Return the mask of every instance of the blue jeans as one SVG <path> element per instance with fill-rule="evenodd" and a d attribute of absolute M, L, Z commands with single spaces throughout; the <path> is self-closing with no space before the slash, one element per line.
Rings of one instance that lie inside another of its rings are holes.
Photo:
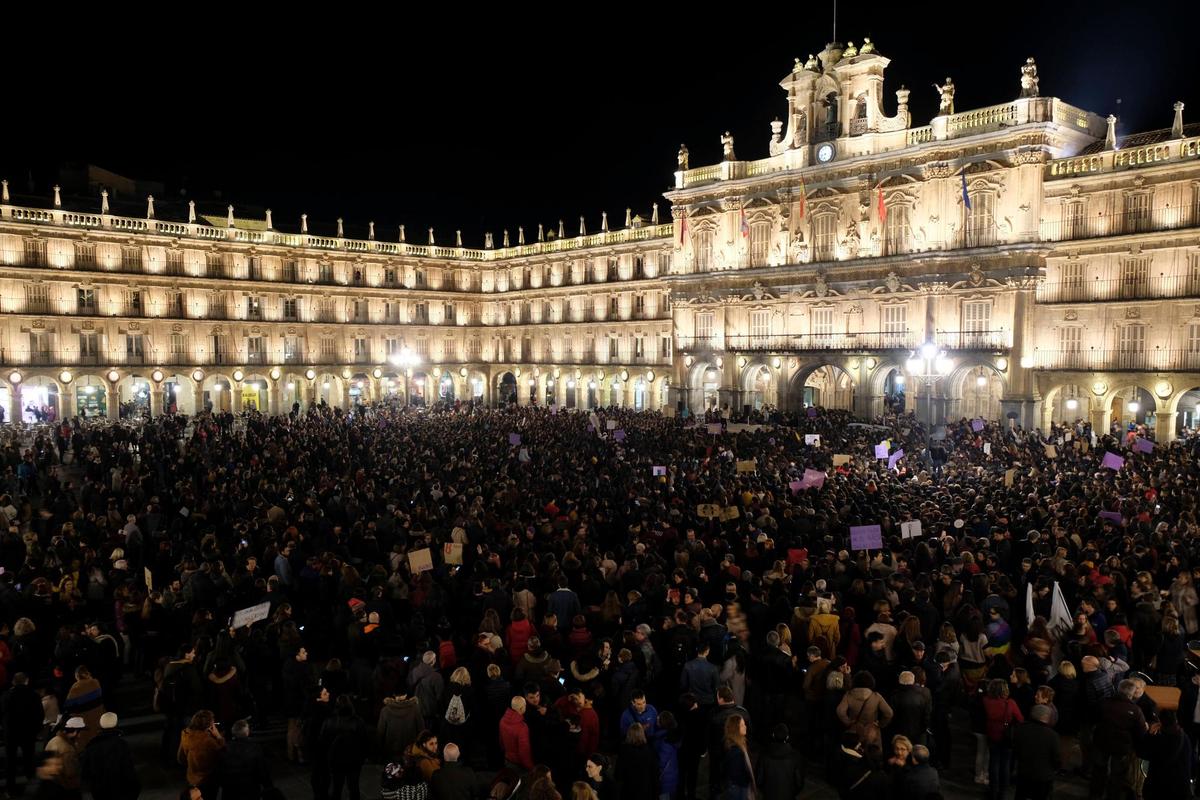
<path fill-rule="evenodd" d="M 988 797 L 993 798 L 1003 798 L 1009 785 L 1011 776 L 1011 746 L 1003 743 L 991 742 L 989 750 L 989 774 Z"/>

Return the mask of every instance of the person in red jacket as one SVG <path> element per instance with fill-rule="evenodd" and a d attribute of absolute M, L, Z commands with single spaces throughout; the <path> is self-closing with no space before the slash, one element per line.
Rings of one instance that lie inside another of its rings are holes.
<path fill-rule="evenodd" d="M 515 696 L 500 722 L 499 729 L 500 740 L 507 768 L 522 774 L 531 770 L 534 766 L 528 726 L 524 719 L 526 704 L 524 697 Z"/>
<path fill-rule="evenodd" d="M 511 614 L 511 621 L 506 633 L 506 644 L 514 668 L 519 663 L 528 650 L 528 641 L 536 632 L 533 625 L 528 619 L 524 611 L 520 608 L 514 608 Z"/>
<path fill-rule="evenodd" d="M 988 797 L 997 800 L 1004 798 L 1011 776 L 1012 741 L 1008 731 L 1025 720 L 1018 706 L 1009 696 L 1008 683 L 1002 679 L 993 679 L 988 683 L 986 693 L 982 700 L 985 723 L 985 733 L 989 748 L 989 772 Z"/>
<path fill-rule="evenodd" d="M 581 761 L 598 749 L 600 742 L 600 725 L 598 715 L 582 687 L 575 687 L 555 702 L 554 708 L 561 718 L 566 721 L 572 734 L 579 734 L 575 752 Z"/>

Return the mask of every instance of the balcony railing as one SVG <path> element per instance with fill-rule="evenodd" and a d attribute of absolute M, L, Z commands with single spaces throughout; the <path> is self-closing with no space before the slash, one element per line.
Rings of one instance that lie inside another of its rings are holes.
<path fill-rule="evenodd" d="M 1035 297 L 1039 303 L 1066 303 L 1181 298 L 1188 297 L 1200 297 L 1200 274 L 1172 276 L 1163 275 L 1153 276 L 1144 276 L 1116 279 L 1043 282 L 1037 288 Z"/>
<path fill-rule="evenodd" d="M 956 351 L 983 351 L 990 352 L 1007 350 L 1011 348 L 1011 332 L 1002 330 L 986 330 L 982 331 L 940 331 L 935 333 L 934 340 L 941 349 Z"/>
<path fill-rule="evenodd" d="M 1183 371 L 1200 370 L 1200 350 L 1182 348 L 1178 349 L 1129 350 L 1092 348 L 1076 350 L 1035 350 L 1033 354 L 1034 367 L 1038 369 L 1052 369 L 1098 371 Z"/>
<path fill-rule="evenodd" d="M 836 334 L 750 335 L 725 335 L 723 351 L 769 352 L 873 351 L 886 350 L 910 350 L 917 345 L 913 331 L 898 332 L 867 332 Z M 715 337 L 679 337 L 676 342 L 675 350 L 717 350 L 721 341 Z"/>
<path fill-rule="evenodd" d="M 1055 242 L 1092 239 L 1200 227 L 1200 203 L 1184 206 L 1117 213 L 1080 216 L 1065 216 L 1055 221 L 1044 221 L 1041 226 L 1043 240 Z"/>

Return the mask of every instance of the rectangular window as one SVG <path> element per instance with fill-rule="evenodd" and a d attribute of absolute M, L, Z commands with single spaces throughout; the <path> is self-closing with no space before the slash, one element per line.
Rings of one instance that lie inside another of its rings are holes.
<path fill-rule="evenodd" d="M 297 260 L 287 260 L 284 265 L 283 272 L 283 278 L 284 282 L 295 283 L 299 282 L 299 266 Z"/>
<path fill-rule="evenodd" d="M 141 271 L 142 267 L 142 252 L 140 247 L 132 246 L 124 246 L 122 249 L 122 271 Z"/>
<path fill-rule="evenodd" d="M 643 316 L 645 311 L 645 296 L 640 294 L 635 296 L 635 311 L 639 317 Z"/>
<path fill-rule="evenodd" d="M 671 347 L 672 341 L 669 336 L 662 336 L 660 339 L 660 358 L 665 361 L 669 360 L 671 357 Z"/>
<path fill-rule="evenodd" d="M 262 311 L 260 298 L 255 296 L 250 296 L 246 298 L 247 310 L 247 319 L 254 320 L 262 320 Z"/>
<path fill-rule="evenodd" d="M 142 363 L 144 359 L 144 340 L 141 334 L 131 334 L 126 334 L 126 359 L 127 363 Z"/>
<path fill-rule="evenodd" d="M 99 363 L 99 337 L 97 332 L 83 332 L 79 334 L 79 342 L 80 364 L 93 365 Z"/>
<path fill-rule="evenodd" d="M 616 361 L 619 357 L 619 340 L 615 337 L 609 337 L 609 357 L 610 361 Z"/>
<path fill-rule="evenodd" d="M 1124 202 L 1124 210 L 1125 222 L 1124 233 L 1139 233 L 1151 230 L 1151 197 L 1149 193 L 1144 191 L 1125 195 Z"/>
<path fill-rule="evenodd" d="M 1135 299 L 1149 296 L 1149 257 L 1135 257 L 1124 259 L 1121 264 L 1120 297 L 1127 299 Z"/>
<path fill-rule="evenodd" d="M 768 258 L 770 235 L 770 223 L 761 222 L 750 225 L 750 250 L 751 266 L 756 267 L 767 266 Z"/>
<path fill-rule="evenodd" d="M 184 334 L 178 333 L 172 333 L 170 337 L 170 351 L 172 356 L 177 357 L 185 355 L 187 351 L 186 338 Z"/>
<path fill-rule="evenodd" d="M 770 333 L 770 312 L 766 310 L 753 310 L 750 315 L 750 331 L 752 339 L 755 343 L 763 345 Z"/>
<path fill-rule="evenodd" d="M 49 332 L 44 331 L 31 331 L 29 334 L 29 347 L 32 363 L 39 364 L 49 364 L 52 360 Z"/>
<path fill-rule="evenodd" d="M 333 283 L 333 268 L 331 263 L 321 263 L 318 267 L 318 281 L 323 284 L 329 284 Z"/>
<path fill-rule="evenodd" d="M 422 324 L 428 324 L 429 320 L 428 308 L 428 304 L 423 302 L 414 304 L 414 322 Z"/>
<path fill-rule="evenodd" d="M 48 313 L 50 309 L 49 294 L 49 289 L 48 284 L 40 283 L 25 283 L 26 313 Z"/>
<path fill-rule="evenodd" d="M 384 276 L 385 286 L 394 287 L 396 284 L 397 271 L 393 268 L 385 269 Z"/>
<path fill-rule="evenodd" d="M 328 362 L 335 359 L 337 352 L 336 341 L 334 337 L 321 337 L 321 352 L 322 360 Z"/>
<path fill-rule="evenodd" d="M 467 347 L 467 359 L 474 361 L 479 361 L 482 357 L 482 340 L 476 337 L 468 340 Z"/>
<path fill-rule="evenodd" d="M 442 360 L 447 361 L 457 360 L 456 343 L 455 339 L 447 339 L 442 341 Z"/>
<path fill-rule="evenodd" d="M 140 290 L 130 290 L 127 295 L 127 312 L 129 316 L 141 316 L 143 311 L 142 294 Z"/>
<path fill-rule="evenodd" d="M 1079 352 L 1082 348 L 1082 328 L 1078 326 L 1068 326 L 1059 329 L 1059 350 L 1063 352 Z"/>
<path fill-rule="evenodd" d="M 172 290 L 169 294 L 169 316 L 180 318 L 185 316 L 184 292 L 177 290 Z"/>
<path fill-rule="evenodd" d="M 94 288 L 78 288 L 76 293 L 77 301 L 77 313 L 95 315 L 97 311 L 96 292 Z"/>
<path fill-rule="evenodd" d="M 619 318 L 620 299 L 616 296 L 610 297 L 609 312 L 609 318 L 614 319 Z"/>
<path fill-rule="evenodd" d="M 1186 282 L 1186 286 L 1183 293 L 1187 295 L 1195 295 L 1200 294 L 1200 252 L 1188 253 L 1188 262 Z M 1200 220 L 1196 221 L 1200 224 Z"/>
<path fill-rule="evenodd" d="M 259 336 L 247 337 L 247 362 L 253 364 L 260 364 L 265 362 L 265 350 L 263 337 Z"/>
<path fill-rule="evenodd" d="M 227 317 L 227 313 L 226 294 L 218 292 L 210 296 L 209 305 L 209 314 L 210 318 L 223 319 Z"/>
<path fill-rule="evenodd" d="M 174 250 L 168 250 L 166 254 L 166 274 L 173 276 L 182 276 L 184 273 L 184 260 L 182 251 Z"/>
<path fill-rule="evenodd" d="M 1081 238 L 1085 236 L 1084 226 L 1085 222 L 1085 207 L 1083 201 L 1067 201 L 1062 208 L 1062 240 L 1069 240 Z"/>
<path fill-rule="evenodd" d="M 642 360 L 644 357 L 644 337 L 638 335 L 634 340 L 634 356 L 635 360 Z"/>
<path fill-rule="evenodd" d="M 704 230 L 697 233 L 695 237 L 695 263 L 697 272 L 707 272 L 712 269 L 713 249 L 713 232 L 708 230 Z"/>
<path fill-rule="evenodd" d="M 46 241 L 42 239 L 31 239 L 24 239 L 24 253 L 25 261 L 27 266 L 40 267 L 45 266 L 47 249 Z"/>
<path fill-rule="evenodd" d="M 354 356 L 356 363 L 362 363 L 368 360 L 370 355 L 368 340 L 364 337 L 355 337 L 353 341 L 354 343 Z"/>
<path fill-rule="evenodd" d="M 443 311 L 443 324 L 452 325 L 456 324 L 457 320 L 456 312 L 454 304 L 450 303 L 445 303 Z"/>
<path fill-rule="evenodd" d="M 825 213 L 813 217 L 813 260 L 818 261 L 830 261 L 835 258 L 836 242 L 836 216 L 831 213 Z"/>
<path fill-rule="evenodd" d="M 286 320 L 298 321 L 298 302 L 297 298 L 285 298 L 283 302 L 283 318 Z"/>
<path fill-rule="evenodd" d="M 962 331 L 970 333 L 978 333 L 990 330 L 990 317 L 992 304 L 988 301 L 971 301 L 963 303 L 962 316 Z"/>
<path fill-rule="evenodd" d="M 424 269 L 417 269 L 414 274 L 415 284 L 416 288 L 422 288 L 426 286 L 426 277 Z"/>
<path fill-rule="evenodd" d="M 833 335 L 834 331 L 834 309 L 831 307 L 814 308 L 811 313 L 811 334 L 815 337 L 829 337 Z"/>
<path fill-rule="evenodd" d="M 223 270 L 223 260 L 221 254 L 217 253 L 207 253 L 205 259 L 205 266 L 206 270 L 205 274 L 209 277 L 217 277 L 222 276 Z"/>
<path fill-rule="evenodd" d="M 1066 261 L 1061 268 L 1061 273 L 1062 283 L 1066 286 L 1079 286 L 1083 284 L 1084 274 L 1084 264 L 1080 261 Z"/>
<path fill-rule="evenodd" d="M 713 330 L 714 314 L 711 312 L 701 312 L 696 314 L 695 321 L 695 332 L 696 344 L 701 347 L 711 347 L 713 342 Z"/>
<path fill-rule="evenodd" d="M 619 280 L 619 260 L 615 258 L 609 258 L 607 262 L 607 281 L 614 281 Z"/>
<path fill-rule="evenodd" d="M 352 321 L 362 323 L 369 322 L 369 302 L 363 299 L 354 299 L 351 308 Z"/>
<path fill-rule="evenodd" d="M 261 256 L 250 256 L 247 260 L 247 275 L 250 280 L 262 280 Z"/>
<path fill-rule="evenodd" d="M 74 253 L 75 257 L 74 261 L 76 269 L 90 269 L 95 267 L 96 263 L 96 249 L 94 244 L 79 242 L 74 245 Z"/>
<path fill-rule="evenodd" d="M 1194 355 L 1200 354 L 1200 323 L 1195 322 L 1188 324 L 1187 341 L 1187 352 Z"/>
<path fill-rule="evenodd" d="M 904 346 L 907 332 L 907 305 L 889 305 L 882 307 L 882 331 L 887 346 Z"/>
<path fill-rule="evenodd" d="M 994 194 L 986 191 L 980 191 L 970 195 L 971 207 L 967 210 L 966 229 L 966 246 L 971 247 L 987 246 L 995 243 L 994 202 Z"/>
<path fill-rule="evenodd" d="M 286 335 L 284 338 L 284 361 L 290 363 L 297 362 L 303 360 L 303 350 L 300 337 L 295 335 Z"/>
<path fill-rule="evenodd" d="M 887 207 L 885 252 L 889 255 L 901 254 L 909 252 L 912 236 L 909 205 L 900 203 Z"/>

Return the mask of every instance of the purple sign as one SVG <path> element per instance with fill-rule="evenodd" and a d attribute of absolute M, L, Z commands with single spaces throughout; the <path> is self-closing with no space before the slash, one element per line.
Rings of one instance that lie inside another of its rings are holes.
<path fill-rule="evenodd" d="M 896 464 L 900 458 L 903 458 L 905 454 L 902 448 L 895 453 L 890 456 L 888 460 L 888 468 L 892 469 L 896 468 Z"/>
<path fill-rule="evenodd" d="M 521 444 L 522 439 L 520 433 L 510 433 L 508 439 L 510 445 L 517 446 Z"/>
<path fill-rule="evenodd" d="M 882 534 L 880 525 L 868 525 L 866 526 L 853 526 L 850 528 L 851 544 L 851 548 L 855 550 L 872 549 L 882 549 Z"/>
<path fill-rule="evenodd" d="M 595 427 L 590 423 L 588 423 L 587 428 L 587 432 L 592 433 L 590 432 L 595 432 Z"/>
<path fill-rule="evenodd" d="M 889 456 L 888 452 L 889 448 L 887 444 L 877 444 L 874 449 L 876 459 L 888 459 Z"/>
<path fill-rule="evenodd" d="M 622 429 L 616 429 L 613 433 L 613 437 L 615 441 L 624 441 L 626 437 L 625 431 Z"/>
<path fill-rule="evenodd" d="M 1119 512 L 1105 511 L 1101 511 L 1099 514 L 1100 519 L 1109 520 L 1113 522 L 1117 525 L 1123 524 L 1123 517 Z"/>
<path fill-rule="evenodd" d="M 798 480 L 792 480 L 788 485 L 791 492 L 796 493 L 800 491 L 805 487 L 802 481 Z"/>
<path fill-rule="evenodd" d="M 712 435 L 720 435 L 722 432 L 722 423 L 708 423 L 707 426 L 707 432 Z"/>
<path fill-rule="evenodd" d="M 1150 454 L 1154 452 L 1154 443 L 1149 440 L 1139 437 L 1135 439 L 1134 448 L 1136 452 Z"/>
<path fill-rule="evenodd" d="M 1102 468 L 1106 468 L 1118 471 L 1125 465 L 1125 458 L 1110 452 L 1105 454 L 1101 464 Z"/>
<path fill-rule="evenodd" d="M 984 421 L 981 419 L 974 419 L 971 424 L 973 432 L 980 432 L 984 429 L 985 425 Z"/>
<path fill-rule="evenodd" d="M 807 410 L 807 415 L 809 418 L 813 418 L 817 417 L 818 413 L 816 408 L 810 406 Z"/>

